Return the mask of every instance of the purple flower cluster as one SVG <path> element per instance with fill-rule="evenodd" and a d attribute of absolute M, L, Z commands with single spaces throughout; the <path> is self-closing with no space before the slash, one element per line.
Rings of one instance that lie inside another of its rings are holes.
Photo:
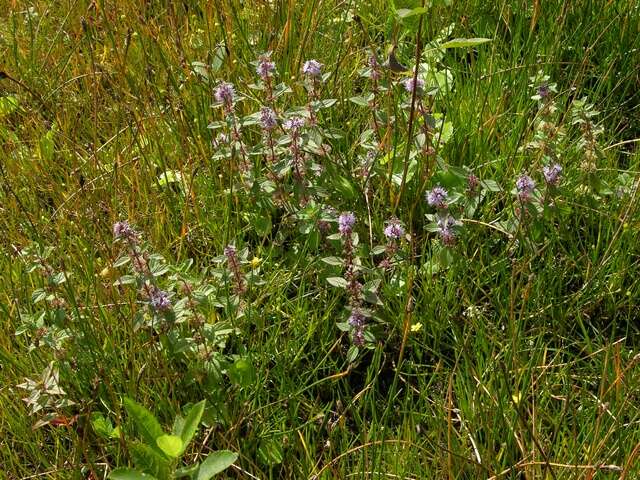
<path fill-rule="evenodd" d="M 448 194 L 447 190 L 440 186 L 435 186 L 432 190 L 428 192 L 426 197 L 429 205 L 435 208 L 440 209 L 446 209 L 448 200 Z"/>
<path fill-rule="evenodd" d="M 276 128 L 278 124 L 276 114 L 273 109 L 267 107 L 263 107 L 260 112 L 260 116 L 259 121 L 261 128 L 266 131 L 270 131 Z"/>
<path fill-rule="evenodd" d="M 135 243 L 138 239 L 139 236 L 137 231 L 126 221 L 117 221 L 113 226 L 113 232 L 115 240 L 124 240 L 131 243 Z"/>
<path fill-rule="evenodd" d="M 352 330 L 352 341 L 354 345 L 359 346 L 363 346 L 365 342 L 364 336 L 364 332 L 366 324 L 366 319 L 363 313 L 358 309 L 354 309 L 349 317 L 348 322 Z"/>
<path fill-rule="evenodd" d="M 405 235 L 405 231 L 399 220 L 396 218 L 392 218 L 394 219 L 389 220 L 384 230 L 384 234 L 387 239 L 394 241 L 399 240 Z"/>
<path fill-rule="evenodd" d="M 351 212 L 345 212 L 340 215 L 338 219 L 338 229 L 340 234 L 344 237 L 348 237 L 352 233 L 353 227 L 356 223 L 356 219 L 355 215 Z"/>
<path fill-rule="evenodd" d="M 153 310 L 157 312 L 163 312 L 171 309 L 172 305 L 171 301 L 167 292 L 162 290 L 154 286 L 149 289 L 149 303 Z"/>
<path fill-rule="evenodd" d="M 283 128 L 288 131 L 296 132 L 300 129 L 305 125 L 305 121 L 304 118 L 300 117 L 292 117 L 292 118 L 285 120 L 283 124 Z"/>
<path fill-rule="evenodd" d="M 438 218 L 437 222 L 438 232 L 442 242 L 446 246 L 451 246 L 455 244 L 456 236 L 455 232 L 453 228 L 456 224 L 455 219 L 449 215 L 448 215 Z"/>
<path fill-rule="evenodd" d="M 381 74 L 380 65 L 377 60 L 374 54 L 370 54 L 368 61 L 368 65 L 371 69 L 371 73 L 370 75 L 371 79 L 375 81 L 380 79 L 381 78 Z"/>
<path fill-rule="evenodd" d="M 467 190 L 472 194 L 478 193 L 477 192 L 477 191 L 480 185 L 480 181 L 478 177 L 474 174 L 470 174 L 467 178 Z"/>
<path fill-rule="evenodd" d="M 556 163 L 555 164 L 549 165 L 543 167 L 543 173 L 546 183 L 551 186 L 557 186 L 560 181 L 560 176 L 562 171 L 562 167 Z"/>
<path fill-rule="evenodd" d="M 229 110 L 232 108 L 235 98 L 235 90 L 233 85 L 229 83 L 222 81 L 216 88 L 214 92 L 214 96 L 216 101 L 224 105 L 225 109 Z"/>
<path fill-rule="evenodd" d="M 265 54 L 260 56 L 256 69 L 256 72 L 260 77 L 265 82 L 272 78 L 276 71 L 275 63 L 270 60 L 270 54 Z"/>
<path fill-rule="evenodd" d="M 536 94 L 542 99 L 544 99 L 548 97 L 550 93 L 550 89 L 548 83 L 544 83 L 537 87 Z"/>
<path fill-rule="evenodd" d="M 307 61 L 303 64 L 302 70 L 303 74 L 307 75 L 309 77 L 316 78 L 320 77 L 322 73 L 322 69 L 323 65 L 317 61 L 312 59 Z"/>
<path fill-rule="evenodd" d="M 518 197 L 522 202 L 526 202 L 530 201 L 534 190 L 536 185 L 534 180 L 529 176 L 523 173 L 516 181 L 516 188 L 518 193 Z"/>
<path fill-rule="evenodd" d="M 414 89 L 418 88 L 416 93 L 420 94 L 424 91 L 425 83 L 422 78 L 418 77 L 414 80 L 413 76 L 402 80 L 402 84 L 408 93 L 413 93 Z"/>

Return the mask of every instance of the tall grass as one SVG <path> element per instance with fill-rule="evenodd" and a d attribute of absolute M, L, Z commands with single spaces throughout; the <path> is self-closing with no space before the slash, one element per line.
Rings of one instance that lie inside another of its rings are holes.
<path fill-rule="evenodd" d="M 225 474 L 230 478 L 638 478 L 640 443 L 638 322 L 640 293 L 638 231 L 640 10 L 634 1 L 433 1 L 422 20 L 425 45 L 446 31 L 446 39 L 484 37 L 492 41 L 472 48 L 446 50 L 437 65 L 450 70 L 452 85 L 433 105 L 454 130 L 439 154 L 450 167 L 469 167 L 480 179 L 495 179 L 503 190 L 487 194 L 445 269 L 430 270 L 439 241 L 425 232 L 425 184 L 409 183 L 403 193 L 382 175 L 368 196 L 352 173 L 358 159 L 360 134 L 371 126 L 371 112 L 348 99 L 368 93 L 369 83 L 358 74 L 373 47 L 384 61 L 393 42 L 400 62 L 412 65 L 417 39 L 396 28 L 392 2 L 219 0 L 214 2 L 32 1 L 0 0 L 0 222 L 4 255 L 0 256 L 0 478 L 104 478 L 113 468 L 132 462 L 127 440 L 134 433 L 121 404 L 126 395 L 147 406 L 167 425 L 184 406 L 206 398 L 205 427 L 187 454 L 194 462 L 213 449 L 238 451 L 240 460 Z M 327 267 L 319 258 L 340 255 L 340 247 L 299 231 L 292 212 L 280 212 L 268 233 L 257 232 L 253 218 L 263 213 L 254 196 L 237 192 L 230 163 L 215 160 L 213 90 L 224 79 L 251 97 L 236 106 L 242 115 L 258 110 L 254 60 L 270 50 L 281 80 L 292 85 L 289 106 L 306 103 L 300 70 L 305 60 L 316 57 L 332 75 L 322 84 L 322 97 L 338 99 L 334 107 L 319 112 L 319 123 L 341 134 L 331 140 L 330 168 L 337 183 L 324 185 L 330 207 L 357 212 L 362 244 L 394 213 L 412 234 L 410 260 L 398 267 L 400 283 L 380 292 L 375 342 L 350 363 L 348 335 L 335 326 L 345 320 L 345 294 L 326 285 Z M 113 265 L 124 249 L 113 241 L 112 224 L 125 218 L 134 224 L 150 248 L 178 266 L 194 260 L 186 275 L 196 284 L 221 278 L 217 262 L 227 244 L 248 248 L 261 277 L 240 316 L 229 298 L 204 310 L 206 325 L 224 325 L 235 331 L 217 348 L 234 370 L 216 376 L 168 351 L 167 344 L 135 325 L 136 291 L 113 285 L 123 271 Z M 557 85 L 561 126 L 569 133 L 562 157 L 572 187 L 560 201 L 566 215 L 546 223 L 541 242 L 527 243 L 527 232 L 504 235 L 514 204 L 511 190 L 517 175 L 543 166 L 521 148 L 531 139 L 538 116 L 530 82 L 540 69 Z M 20 254 L 32 241 L 54 249 L 47 263 L 71 274 L 58 290 L 66 302 L 66 327 L 76 340 L 65 349 L 29 348 L 34 338 L 14 334 L 27 315 L 42 308 L 32 302 L 32 292 L 43 286 L 43 275 Z M 60 366 L 60 385 L 75 405 L 61 409 L 57 424 L 37 428 L 18 384 L 38 378 L 52 359 Z M 591 179 L 603 182 L 596 191 L 577 173 L 584 158 L 573 142 L 579 134 L 571 124 L 570 104 L 584 97 L 600 111 L 602 157 Z M 389 165 L 403 161 L 406 129 L 398 96 L 385 95 L 384 112 L 398 119 L 388 136 Z M 118 440 L 101 438 L 89 418 L 98 412 L 124 432 Z M 350 199 L 337 182 L 341 177 L 355 188 Z M 246 380 L 235 362 L 240 358 L 251 364 Z M 420 6 L 396 0 L 397 8 Z M 626 193 L 604 192 L 626 186 Z M 385 73 L 395 83 L 402 75 Z"/>

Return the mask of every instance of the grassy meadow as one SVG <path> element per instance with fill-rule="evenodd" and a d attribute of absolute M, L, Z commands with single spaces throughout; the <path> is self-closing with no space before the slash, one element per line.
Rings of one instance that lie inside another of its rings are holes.
<path fill-rule="evenodd" d="M 640 473 L 640 7 L 635 0 L 157 0 L 0 0 L 0 479 L 346 479 L 639 479 Z"/>

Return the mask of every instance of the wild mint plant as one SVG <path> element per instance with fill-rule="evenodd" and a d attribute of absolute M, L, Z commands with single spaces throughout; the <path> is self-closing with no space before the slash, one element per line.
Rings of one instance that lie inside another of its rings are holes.
<path fill-rule="evenodd" d="M 64 414 L 68 412 L 68 407 L 75 405 L 73 401 L 68 398 L 66 393 L 60 386 L 58 363 L 52 360 L 43 371 L 39 379 L 36 380 L 28 379 L 23 383 L 16 386 L 24 390 L 29 393 L 23 400 L 29 408 L 30 414 L 39 418 L 34 424 L 32 428 L 36 429 L 46 425 L 58 422 L 62 419 L 67 418 Z"/>
<path fill-rule="evenodd" d="M 109 475 L 110 480 L 169 480 L 179 478 L 188 478 L 194 480 L 209 480 L 232 465 L 238 458 L 237 454 L 227 450 L 220 450 L 210 453 L 203 461 L 184 466 L 181 461 L 198 430 L 205 408 L 204 400 L 192 406 L 185 417 L 176 416 L 170 433 L 166 433 L 155 416 L 146 408 L 129 398 L 125 398 L 123 403 L 141 438 L 140 440 L 127 439 L 127 447 L 136 469 L 122 467 L 114 469 Z"/>
<path fill-rule="evenodd" d="M 44 247 L 36 243 L 34 243 L 20 251 L 19 256 L 25 263 L 27 273 L 38 272 L 43 285 L 31 293 L 32 311 L 24 311 L 20 313 L 20 323 L 14 335 L 24 335 L 29 340 L 29 352 L 44 345 L 58 353 L 63 352 L 67 342 L 74 334 L 68 327 L 69 321 L 69 313 L 68 302 L 65 298 L 64 286 L 71 273 L 64 271 L 59 271 L 51 264 L 51 258 L 54 254 L 54 247 Z"/>

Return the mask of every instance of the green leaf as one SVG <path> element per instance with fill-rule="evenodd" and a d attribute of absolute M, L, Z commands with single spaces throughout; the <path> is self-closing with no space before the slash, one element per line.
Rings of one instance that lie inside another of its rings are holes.
<path fill-rule="evenodd" d="M 206 401 L 202 400 L 193 406 L 189 411 L 179 432 L 175 433 L 180 436 L 183 445 L 181 454 L 185 450 L 195 434 L 199 426 L 205 407 Z"/>
<path fill-rule="evenodd" d="M 14 96 L 4 96 L 0 98 L 0 117 L 5 116 L 12 113 L 17 109 L 19 104 L 18 99 Z"/>
<path fill-rule="evenodd" d="M 174 477 L 177 478 L 182 478 L 186 477 L 193 478 L 196 473 L 197 473 L 199 466 L 200 465 L 196 463 L 196 464 L 185 467 L 178 468 L 174 473 Z"/>
<path fill-rule="evenodd" d="M 138 441 L 130 443 L 128 448 L 135 467 L 139 470 L 162 479 L 169 475 L 169 460 L 165 454 L 159 449 L 157 445 L 150 446 Z"/>
<path fill-rule="evenodd" d="M 440 48 L 465 48 L 474 46 L 482 44 L 492 40 L 488 38 L 457 38 L 452 40 L 451 40 L 440 45 Z"/>
<path fill-rule="evenodd" d="M 255 369 L 251 363 L 245 358 L 241 358 L 236 360 L 229 370 L 229 376 L 233 382 L 243 387 L 246 387 L 254 383 L 256 379 L 256 374 Z"/>
<path fill-rule="evenodd" d="M 119 468 L 114 470 L 109 474 L 108 478 L 112 480 L 156 480 L 156 477 L 136 471 L 137 470 L 126 468 Z"/>
<path fill-rule="evenodd" d="M 344 278 L 340 277 L 327 277 L 327 282 L 331 285 L 335 287 L 342 288 L 346 288 L 348 284 L 346 280 Z"/>
<path fill-rule="evenodd" d="M 483 180 L 480 182 L 481 184 L 486 190 L 494 192 L 498 192 L 502 190 L 498 183 L 493 180 L 487 179 L 489 180 Z"/>
<path fill-rule="evenodd" d="M 347 353 L 347 361 L 350 363 L 354 362 L 357 358 L 359 352 L 359 348 L 355 345 L 352 345 L 349 349 Z"/>
<path fill-rule="evenodd" d="M 173 458 L 177 458 L 181 454 L 183 450 L 183 443 L 180 437 L 173 435 L 168 435 L 164 434 L 166 435 L 162 435 L 156 439 L 156 443 L 161 450 L 168 456 Z"/>
<path fill-rule="evenodd" d="M 40 157 L 44 160 L 49 161 L 53 161 L 54 151 L 54 132 L 53 128 L 40 138 L 39 143 Z"/>
<path fill-rule="evenodd" d="M 344 262 L 343 261 L 342 259 L 334 256 L 329 256 L 331 257 L 325 257 L 320 260 L 323 261 L 323 262 L 333 266 L 342 266 Z"/>
<path fill-rule="evenodd" d="M 220 44 L 215 48 L 211 65 L 211 72 L 214 73 L 218 71 L 222 66 L 223 62 L 226 57 L 226 50 L 224 44 Z"/>
<path fill-rule="evenodd" d="M 211 453 L 202 463 L 198 471 L 197 480 L 208 480 L 217 474 L 223 471 L 230 466 L 236 461 L 238 456 L 236 453 L 226 450 L 222 450 Z"/>
<path fill-rule="evenodd" d="M 349 101 L 356 104 L 360 106 L 368 107 L 369 105 L 369 101 L 367 98 L 360 96 L 349 97 Z"/>
<path fill-rule="evenodd" d="M 144 407 L 128 397 L 124 397 L 124 406 L 127 412 L 133 419 L 140 434 L 147 445 L 155 447 L 156 445 L 156 439 L 164 434 L 164 433 L 158 421 L 152 413 Z"/>
<path fill-rule="evenodd" d="M 401 19 L 409 18 L 410 17 L 422 15 L 427 13 L 428 9 L 424 7 L 418 7 L 411 9 L 403 8 L 396 10 L 396 15 Z"/>
<path fill-rule="evenodd" d="M 93 412 L 91 415 L 91 423 L 94 430 L 98 435 L 106 439 L 119 438 L 120 434 L 120 430 L 118 426 L 114 428 L 110 420 L 98 412 Z"/>

